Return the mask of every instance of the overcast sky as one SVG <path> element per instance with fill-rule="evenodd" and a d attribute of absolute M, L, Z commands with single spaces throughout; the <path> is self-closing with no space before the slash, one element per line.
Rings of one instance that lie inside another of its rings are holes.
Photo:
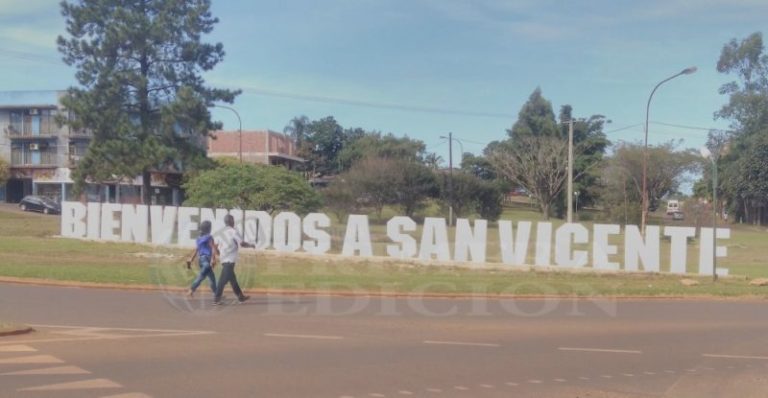
<path fill-rule="evenodd" d="M 655 84 L 689 66 L 698 66 L 699 72 L 670 81 L 657 91 L 651 107 L 651 121 L 685 126 L 727 128 L 729 122 L 713 120 L 713 114 L 726 100 L 717 89 L 732 77 L 719 75 L 715 68 L 722 46 L 732 38 L 740 39 L 767 26 L 768 0 L 543 1 L 539 0 L 213 0 L 213 13 L 222 20 L 208 40 L 223 42 L 227 55 L 224 62 L 205 77 L 211 85 L 244 89 L 234 106 L 243 118 L 244 128 L 281 130 L 293 116 L 306 115 L 312 119 L 332 115 L 345 127 L 359 127 L 422 139 L 430 149 L 447 159 L 447 144 L 439 137 L 452 131 L 468 152 L 479 153 L 487 142 L 503 138 L 523 103 L 538 85 L 557 110 L 564 104 L 572 105 L 577 118 L 601 113 L 613 121 L 606 129 L 611 140 L 642 140 L 646 101 Z M 0 0 L 0 67 L 0 90 L 59 90 L 74 84 L 74 71 L 62 63 L 54 42 L 65 26 L 54 0 Z M 685 147 L 700 147 L 707 131 L 652 123 L 649 138 L 652 143 L 674 138 L 685 140 Z M 235 117 L 223 109 L 213 113 L 229 129 L 238 129 Z"/>

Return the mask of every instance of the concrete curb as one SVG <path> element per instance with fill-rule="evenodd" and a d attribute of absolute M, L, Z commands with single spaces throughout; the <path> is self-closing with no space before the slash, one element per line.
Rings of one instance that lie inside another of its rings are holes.
<path fill-rule="evenodd" d="M 768 298 L 757 296 L 749 296 L 727 297 L 708 295 L 658 295 L 654 296 L 630 295 L 583 296 L 563 295 L 521 295 L 499 294 L 447 293 L 384 292 L 378 291 L 333 291 L 311 290 L 271 289 L 247 289 L 246 293 L 256 295 L 313 296 L 354 297 L 399 298 L 458 299 L 477 299 L 481 298 L 490 299 L 541 300 L 618 300 L 626 301 L 669 300 L 680 301 L 684 300 L 731 301 L 752 301 L 765 302 Z M 53 280 L 34 278 L 0 277 L 0 283 L 8 283 L 24 285 L 96 289 L 150 292 L 174 292 L 180 294 L 187 291 L 186 287 L 148 285 L 133 285 Z"/>

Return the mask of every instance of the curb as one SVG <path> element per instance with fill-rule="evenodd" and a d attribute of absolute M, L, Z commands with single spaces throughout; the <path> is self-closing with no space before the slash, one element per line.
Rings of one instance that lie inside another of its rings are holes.
<path fill-rule="evenodd" d="M 350 291 L 271 289 L 246 289 L 246 293 L 257 295 L 308 296 L 354 297 L 389 298 L 399 298 L 403 299 L 414 298 L 443 299 L 500 299 L 533 300 L 613 300 L 630 301 L 667 300 L 684 301 L 688 300 L 725 301 L 745 301 L 766 302 L 768 298 L 760 296 L 742 296 L 730 297 L 707 295 L 666 295 L 644 296 L 620 295 L 590 296 L 556 295 L 521 295 L 499 294 L 447 293 L 386 292 L 376 291 Z M 181 293 L 186 292 L 187 288 L 174 286 L 164 287 L 153 285 L 132 285 L 103 283 L 52 280 L 33 278 L 0 277 L 0 283 L 71 288 L 99 289 L 144 292 L 168 292 Z"/>
<path fill-rule="evenodd" d="M 19 335 L 31 333 L 31 332 L 35 331 L 33 328 L 29 327 L 23 327 L 21 326 L 15 329 L 5 330 L 0 331 L 0 337 Z"/>

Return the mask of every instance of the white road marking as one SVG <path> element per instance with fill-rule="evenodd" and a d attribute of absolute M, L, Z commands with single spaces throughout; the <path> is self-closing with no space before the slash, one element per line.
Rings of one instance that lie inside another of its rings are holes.
<path fill-rule="evenodd" d="M 691 372 L 692 373 L 698 371 L 695 369 L 687 369 L 687 372 Z"/>
<path fill-rule="evenodd" d="M 743 359 L 764 360 L 768 360 L 768 356 L 755 356 L 733 355 L 711 354 L 702 354 L 703 357 L 715 358 L 738 359 Z"/>
<path fill-rule="evenodd" d="M 485 343 L 469 342 L 445 341 L 437 341 L 427 340 L 423 342 L 424 344 L 439 345 L 446 345 L 467 346 L 490 347 L 500 347 L 500 344 Z"/>
<path fill-rule="evenodd" d="M 16 357 L 12 358 L 0 359 L 0 364 L 42 364 L 65 363 L 61 359 L 48 355 L 37 355 L 35 356 Z"/>
<path fill-rule="evenodd" d="M 611 353 L 634 354 L 642 354 L 642 351 L 636 350 L 613 349 L 591 348 L 569 347 L 559 347 L 558 350 L 563 351 L 573 351 L 590 352 Z"/>
<path fill-rule="evenodd" d="M 29 346 L 25 345 L 7 345 L 5 346 L 0 346 L 0 352 L 36 352 L 37 350 Z"/>
<path fill-rule="evenodd" d="M 557 378 L 553 380 L 560 383 L 568 382 L 566 381 L 568 380 L 560 378 Z"/>
<path fill-rule="evenodd" d="M 529 382 L 527 383 L 536 384 L 540 384 L 543 382 L 540 380 L 532 379 L 527 381 Z"/>
<path fill-rule="evenodd" d="M 108 379 L 90 379 L 90 380 L 53 384 L 41 386 L 18 389 L 17 391 L 50 391 L 69 390 L 92 389 L 117 388 L 121 388 L 121 385 Z"/>
<path fill-rule="evenodd" d="M 405 390 L 398 391 L 399 394 L 404 395 L 413 395 L 414 393 L 410 391 L 406 390 Z"/>
<path fill-rule="evenodd" d="M 381 398 L 386 397 L 386 395 L 378 393 L 370 393 L 369 396 L 377 398 Z"/>
<path fill-rule="evenodd" d="M 0 376 L 11 376 L 34 375 L 63 375 L 86 374 L 90 374 L 91 372 L 76 366 L 63 366 L 59 367 L 53 367 L 10 372 L 0 374 Z"/>
<path fill-rule="evenodd" d="M 581 380 L 587 381 L 591 379 L 588 377 L 582 377 L 584 376 L 578 378 Z"/>
<path fill-rule="evenodd" d="M 309 339 L 334 340 L 340 340 L 345 338 L 341 336 L 323 335 L 315 335 L 293 334 L 289 334 L 267 333 L 262 334 L 266 337 L 288 338 Z"/>
<path fill-rule="evenodd" d="M 481 384 L 480 386 L 483 388 L 490 389 L 495 388 L 495 386 L 490 384 Z"/>
<path fill-rule="evenodd" d="M 441 393 L 442 391 L 441 389 L 435 388 L 428 388 L 425 390 L 431 393 Z"/>
<path fill-rule="evenodd" d="M 469 390 L 467 387 L 461 386 L 455 386 L 454 389 L 462 391 L 466 391 Z"/>
<path fill-rule="evenodd" d="M 646 375 L 653 375 L 657 374 L 655 372 L 651 372 L 645 371 L 646 372 L 642 372 Z"/>
<path fill-rule="evenodd" d="M 604 378 L 609 379 L 613 377 L 614 376 L 608 375 L 603 375 L 600 377 Z"/>
<path fill-rule="evenodd" d="M 628 373 L 622 373 L 623 376 L 630 377 L 634 377 L 634 374 Z"/>
<path fill-rule="evenodd" d="M 141 393 L 126 393 L 124 394 L 120 394 L 101 397 L 102 398 L 152 398 L 151 396 Z"/>
<path fill-rule="evenodd" d="M 665 370 L 665 373 L 672 374 L 677 373 L 673 370 Z"/>
<path fill-rule="evenodd" d="M 507 382 L 505 384 L 508 386 L 510 386 L 514 387 L 519 385 L 518 383 L 514 382 Z"/>

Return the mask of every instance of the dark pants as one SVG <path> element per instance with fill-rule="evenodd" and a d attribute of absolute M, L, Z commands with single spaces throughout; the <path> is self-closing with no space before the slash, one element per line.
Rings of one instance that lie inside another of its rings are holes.
<path fill-rule="evenodd" d="M 222 263 L 222 270 L 219 278 L 214 300 L 219 301 L 222 296 L 224 288 L 228 282 L 230 283 L 234 292 L 236 296 L 240 299 L 244 296 L 242 291 L 238 283 L 234 269 L 236 263 Z"/>

